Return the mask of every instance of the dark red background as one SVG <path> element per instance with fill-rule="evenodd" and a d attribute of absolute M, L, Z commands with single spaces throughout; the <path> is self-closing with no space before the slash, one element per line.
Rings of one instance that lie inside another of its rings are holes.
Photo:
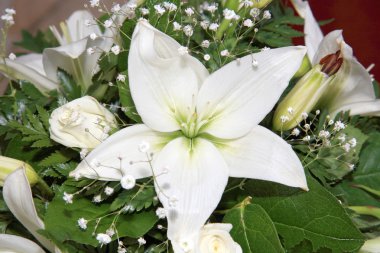
<path fill-rule="evenodd" d="M 366 69 L 371 63 L 377 64 L 371 72 L 377 80 L 380 80 L 380 0 L 309 0 L 310 5 L 317 20 L 324 20 L 334 18 L 335 20 L 331 23 L 322 27 L 324 34 L 337 29 L 342 29 L 345 40 L 354 50 L 354 54 Z"/>

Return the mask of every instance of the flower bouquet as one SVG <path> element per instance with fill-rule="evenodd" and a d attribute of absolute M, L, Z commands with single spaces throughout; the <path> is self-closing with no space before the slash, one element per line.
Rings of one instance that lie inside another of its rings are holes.
<path fill-rule="evenodd" d="M 0 185 L 0 252 L 118 252 L 232 253 L 323 252 L 379 252 L 380 220 L 380 119 L 379 88 L 369 73 L 354 57 L 352 48 L 346 44 L 340 30 L 323 35 L 307 1 L 253 0 L 226 0 L 217 2 L 142 0 L 113 5 L 109 10 L 100 0 L 90 0 L 85 5 L 85 10 L 75 11 L 59 28 L 53 27 L 35 36 L 28 34 L 18 45 L 33 52 L 23 55 L 5 52 L 6 36 L 16 11 L 8 8 L 1 17 L 3 22 L 0 70 L 9 80 L 6 93 L 0 97 Z M 305 37 L 305 46 L 292 46 L 293 37 Z"/>

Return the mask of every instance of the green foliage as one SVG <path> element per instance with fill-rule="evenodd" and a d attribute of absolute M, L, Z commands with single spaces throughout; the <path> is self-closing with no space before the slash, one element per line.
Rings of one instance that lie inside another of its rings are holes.
<path fill-rule="evenodd" d="M 58 43 L 49 29 L 47 32 L 38 31 L 34 37 L 32 34 L 25 30 L 23 30 L 22 33 L 22 37 L 21 41 L 14 43 L 14 44 L 30 51 L 38 53 L 42 53 L 45 48 L 57 47 Z"/>
<path fill-rule="evenodd" d="M 81 86 L 76 83 L 72 76 L 63 70 L 62 69 L 58 69 L 57 76 L 62 88 L 62 93 L 69 101 L 73 100 L 82 96 L 82 91 Z"/>
<path fill-rule="evenodd" d="M 236 242 L 241 246 L 244 253 L 274 253 L 285 252 L 281 245 L 276 229 L 272 221 L 264 209 L 260 206 L 256 204 L 250 204 L 243 201 L 241 204 L 227 212 L 222 222 L 233 224 L 233 228 L 230 233 Z"/>
<path fill-rule="evenodd" d="M 44 220 L 46 227 L 44 233 L 55 242 L 65 246 L 69 245 L 71 241 L 81 244 L 91 245 L 95 248 L 99 244 L 95 237 L 97 233 L 105 233 L 112 225 L 110 224 L 115 224 L 119 237 L 139 238 L 148 232 L 154 225 L 158 221 L 154 211 L 146 210 L 131 214 L 121 214 L 116 220 L 114 215 L 104 216 L 109 213 L 110 205 L 106 203 L 102 204 L 96 204 L 84 198 L 74 198 L 73 204 L 66 204 L 62 198 L 62 193 L 58 193 L 52 202 L 48 206 Z M 80 229 L 77 223 L 79 218 L 84 218 L 89 221 L 87 229 L 85 230 Z M 98 221 L 98 227 L 95 226 Z M 113 237 L 114 241 L 117 238 Z"/>
<path fill-rule="evenodd" d="M 158 202 L 154 188 L 150 187 L 143 187 L 141 188 L 135 188 L 134 190 L 126 191 L 121 192 L 117 197 L 112 203 L 110 207 L 110 211 L 115 211 L 119 209 L 124 206 L 128 205 L 136 211 L 140 211 L 144 209 L 148 209 L 150 207 L 154 205 L 157 205 Z"/>
<path fill-rule="evenodd" d="M 324 247 L 331 249 L 332 252 L 356 252 L 363 243 L 363 237 L 354 225 L 341 205 L 332 195 L 315 181 L 310 178 L 308 180 L 309 192 L 303 192 L 276 184 L 264 182 L 260 182 L 247 186 L 249 192 L 253 195 L 254 203 L 261 205 L 268 213 L 275 225 L 277 230 L 282 238 L 285 249 L 290 250 L 303 241 L 306 240 L 311 242 L 313 253 Z"/>

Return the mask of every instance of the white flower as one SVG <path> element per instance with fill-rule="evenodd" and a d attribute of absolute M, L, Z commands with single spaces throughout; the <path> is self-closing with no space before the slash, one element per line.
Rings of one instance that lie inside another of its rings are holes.
<path fill-rule="evenodd" d="M 335 30 L 324 36 L 317 22 L 314 17 L 308 1 L 296 0 L 291 0 L 299 15 L 305 19 L 304 34 L 305 32 L 305 41 L 308 51 L 308 56 L 313 66 L 317 66 L 327 55 L 338 54 L 338 58 L 342 59 L 341 65 L 334 75 L 334 80 L 324 85 L 326 89 L 323 95 L 315 94 L 320 97 L 319 99 L 313 98 L 326 107 L 332 117 L 342 111 L 349 111 L 351 115 L 376 116 L 380 116 L 380 100 L 376 98 L 372 83 L 371 77 L 367 70 L 361 65 L 353 55 L 353 51 L 351 47 L 345 43 L 341 30 Z"/>
<path fill-rule="evenodd" d="M 165 10 L 161 5 L 157 4 L 159 5 L 154 5 L 154 8 L 157 14 L 159 15 L 163 15 L 165 12 Z"/>
<path fill-rule="evenodd" d="M 112 47 L 111 50 L 113 54 L 118 55 L 120 52 L 120 47 L 117 45 L 116 45 Z"/>
<path fill-rule="evenodd" d="M 356 138 L 352 138 L 349 142 L 349 143 L 353 149 L 355 146 L 356 148 L 357 142 Z"/>
<path fill-rule="evenodd" d="M 156 214 L 159 219 L 165 219 L 167 214 L 165 209 L 161 207 L 159 207 L 158 209 L 157 207 Z"/>
<path fill-rule="evenodd" d="M 244 7 L 252 7 L 253 5 L 253 4 L 252 0 L 243 0 L 242 3 Z"/>
<path fill-rule="evenodd" d="M 104 193 L 108 196 L 112 195 L 114 191 L 114 188 L 107 186 L 106 186 L 104 190 Z"/>
<path fill-rule="evenodd" d="M 92 40 L 96 40 L 94 39 L 98 38 L 97 34 L 95 33 L 91 33 L 90 35 L 90 39 Z"/>
<path fill-rule="evenodd" d="M 164 2 L 163 5 L 169 12 L 175 11 L 177 10 L 177 6 L 173 3 L 168 2 Z"/>
<path fill-rule="evenodd" d="M 201 44 L 201 45 L 203 48 L 207 48 L 211 45 L 210 44 L 209 40 L 203 40 Z"/>
<path fill-rule="evenodd" d="M 218 29 L 219 25 L 220 24 L 215 23 L 211 23 L 209 27 L 209 30 L 214 31 L 216 31 Z"/>
<path fill-rule="evenodd" d="M 100 203 L 102 200 L 101 195 L 97 195 L 93 197 L 92 201 L 95 203 Z"/>
<path fill-rule="evenodd" d="M 71 194 L 67 194 L 69 193 L 64 192 L 63 196 L 63 200 L 68 204 L 72 204 L 73 202 L 73 195 Z"/>
<path fill-rule="evenodd" d="M 102 233 L 98 233 L 100 234 L 97 234 L 96 239 L 99 243 L 99 244 L 104 245 L 109 244 L 112 240 L 110 236 L 106 234 Z"/>
<path fill-rule="evenodd" d="M 113 20 L 112 19 L 108 19 L 104 22 L 104 26 L 107 28 L 110 28 L 113 24 Z"/>
<path fill-rule="evenodd" d="M 114 134 L 86 157 L 71 174 L 79 173 L 85 177 L 100 180 L 126 181 L 126 174 L 134 180 L 154 176 L 157 195 L 163 206 L 167 211 L 168 225 L 167 235 L 176 249 L 200 230 L 220 201 L 229 177 L 252 178 L 272 181 L 307 190 L 306 178 L 300 160 L 287 142 L 259 124 L 275 105 L 291 79 L 300 66 L 306 52 L 305 47 L 285 47 L 249 55 L 232 62 L 211 74 L 197 59 L 188 54 L 180 55 L 178 51 L 180 44 L 170 37 L 154 28 L 146 21 L 141 20 L 137 23 L 130 46 L 128 75 L 130 91 L 138 113 L 141 117 L 143 123 L 122 130 Z M 136 148 L 143 140 L 150 143 L 150 150 L 154 155 L 149 162 L 137 162 L 147 160 L 147 156 Z M 252 57 L 263 63 L 259 68 L 252 68 L 251 61 Z M 119 153 L 128 154 L 128 159 L 120 166 Z M 100 161 L 101 166 L 90 169 L 89 164 L 94 159 Z M 167 168 L 171 168 L 169 173 L 162 173 Z M 243 77 L 238 73 L 245 73 Z M 174 138 L 172 132 L 177 134 Z"/>
<path fill-rule="evenodd" d="M 99 5 L 99 0 L 89 0 L 91 8 L 92 7 L 98 7 Z"/>
<path fill-rule="evenodd" d="M 270 14 L 269 10 L 265 10 L 263 14 L 263 18 L 266 19 L 271 19 L 271 12 Z"/>
<path fill-rule="evenodd" d="M 191 37 L 193 34 L 193 27 L 190 25 L 186 25 L 183 29 L 184 32 L 186 36 Z"/>
<path fill-rule="evenodd" d="M 13 61 L 16 60 L 17 57 L 16 56 L 14 53 L 10 53 L 8 57 L 9 59 Z"/>
<path fill-rule="evenodd" d="M 144 16 L 149 15 L 149 10 L 146 8 L 140 8 L 141 15 Z"/>
<path fill-rule="evenodd" d="M 351 148 L 351 145 L 349 143 L 345 143 L 342 147 L 346 152 L 349 152 Z"/>
<path fill-rule="evenodd" d="M 114 4 L 112 8 L 111 7 L 111 12 L 116 13 L 120 12 L 121 9 L 120 4 Z"/>
<path fill-rule="evenodd" d="M 140 239 L 139 237 L 137 241 L 140 246 L 145 245 L 146 244 L 146 240 L 142 237 L 140 237 Z"/>
<path fill-rule="evenodd" d="M 87 228 L 87 224 L 89 222 L 85 219 L 83 218 L 79 218 L 77 222 L 79 227 L 84 230 L 88 229 Z"/>
<path fill-rule="evenodd" d="M 246 19 L 245 21 L 244 19 L 243 26 L 250 27 L 248 28 L 253 27 L 254 24 L 252 20 L 250 19 Z"/>
<path fill-rule="evenodd" d="M 95 49 L 91 47 L 87 49 L 87 54 L 90 55 L 94 54 L 95 53 Z"/>
<path fill-rule="evenodd" d="M 11 15 L 15 15 L 16 13 L 16 11 L 14 9 L 10 8 L 6 8 L 5 11 L 6 14 Z"/>
<path fill-rule="evenodd" d="M 185 47 L 182 46 L 178 48 L 178 52 L 180 55 L 184 55 L 189 53 L 188 49 L 189 48 Z"/>
<path fill-rule="evenodd" d="M 123 176 L 120 180 L 120 181 L 122 188 L 126 189 L 127 190 L 134 188 L 136 181 L 135 177 L 131 175 L 127 175 Z"/>
<path fill-rule="evenodd" d="M 260 9 L 256 8 L 254 8 L 250 11 L 250 15 L 254 18 L 257 18 L 260 14 Z"/>
<path fill-rule="evenodd" d="M 86 96 L 72 101 L 54 110 L 51 115 L 49 120 L 50 126 L 50 138 L 63 145 L 69 147 L 76 147 L 84 149 L 93 149 L 104 140 L 104 127 L 108 126 L 112 128 L 116 127 L 116 120 L 113 114 L 100 104 L 96 99 L 89 96 Z"/>
<path fill-rule="evenodd" d="M 109 228 L 106 230 L 106 234 L 110 236 L 111 238 L 114 234 L 115 236 L 115 230 L 113 228 Z"/>
<path fill-rule="evenodd" d="M 318 136 L 320 137 L 318 138 L 326 138 L 326 139 L 330 137 L 330 135 L 329 131 L 322 130 L 320 131 Z"/>
<path fill-rule="evenodd" d="M 210 23 L 211 22 L 207 21 L 204 20 L 200 22 L 200 26 L 205 30 L 207 30 L 208 26 L 209 28 Z"/>
<path fill-rule="evenodd" d="M 216 6 L 218 5 L 212 4 L 207 7 L 207 11 L 211 12 L 209 13 L 215 13 L 213 12 L 217 11 L 218 7 Z"/>
<path fill-rule="evenodd" d="M 235 11 L 228 9 L 224 9 L 223 12 L 223 16 L 224 16 L 226 20 L 230 20 L 235 18 L 236 14 Z"/>
<path fill-rule="evenodd" d="M 211 57 L 209 54 L 205 54 L 204 57 L 203 57 L 205 61 L 209 61 Z"/>
<path fill-rule="evenodd" d="M 122 74 L 118 74 L 116 78 L 117 81 L 121 82 L 125 82 L 126 79 L 126 75 Z"/>
<path fill-rule="evenodd" d="M 191 8 L 186 8 L 185 11 L 186 15 L 190 17 L 191 16 L 194 14 L 194 10 Z"/>
<path fill-rule="evenodd" d="M 291 135 L 296 136 L 298 136 L 300 134 L 300 130 L 298 128 L 294 128 L 291 133 Z"/>
<path fill-rule="evenodd" d="M 150 144 L 148 142 L 144 141 L 142 141 L 139 145 L 138 147 L 139 151 L 143 153 L 147 153 L 148 152 L 150 148 Z"/>
<path fill-rule="evenodd" d="M 181 30 L 182 26 L 177 22 L 173 22 L 173 29 L 174 31 L 178 31 Z"/>
<path fill-rule="evenodd" d="M 340 121 L 336 121 L 338 122 L 335 122 L 334 127 L 334 131 L 339 131 L 343 129 L 345 129 L 345 127 L 346 127 L 344 123 Z"/>
<path fill-rule="evenodd" d="M 198 252 L 207 253 L 225 252 L 232 253 L 243 253 L 241 247 L 234 241 L 229 233 L 232 228 L 232 224 L 220 224 L 217 223 L 213 224 L 208 224 L 204 226 L 201 230 L 199 238 L 199 247 L 200 251 Z"/>
<path fill-rule="evenodd" d="M 220 53 L 220 55 L 224 57 L 229 56 L 229 52 L 226 48 L 224 51 L 223 49 Z"/>

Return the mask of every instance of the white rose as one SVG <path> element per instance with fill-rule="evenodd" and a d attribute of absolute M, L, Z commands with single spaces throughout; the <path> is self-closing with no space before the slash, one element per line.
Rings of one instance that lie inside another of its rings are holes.
<path fill-rule="evenodd" d="M 205 253 L 242 253 L 242 249 L 232 238 L 229 233 L 232 228 L 232 224 L 213 223 L 215 224 L 206 224 L 201 230 L 199 240 L 199 246 L 200 252 Z"/>
<path fill-rule="evenodd" d="M 86 96 L 72 101 L 54 110 L 51 115 L 49 120 L 50 126 L 50 135 L 51 139 L 67 147 L 76 147 L 80 148 L 93 149 L 105 139 L 108 137 L 110 129 L 116 127 L 116 120 L 113 114 L 104 107 L 94 98 L 89 96 Z"/>

